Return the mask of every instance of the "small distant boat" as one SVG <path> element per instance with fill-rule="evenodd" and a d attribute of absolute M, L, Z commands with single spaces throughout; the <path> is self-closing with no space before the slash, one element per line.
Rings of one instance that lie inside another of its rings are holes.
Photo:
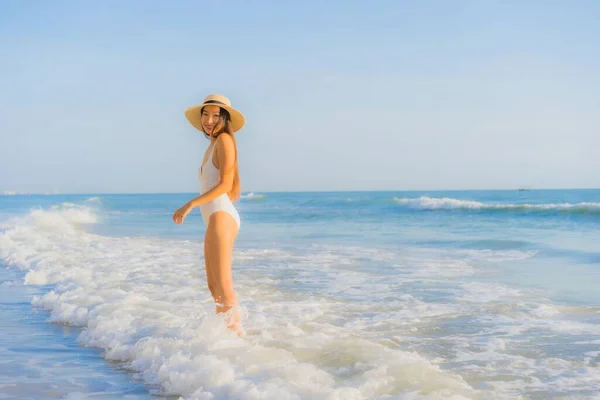
<path fill-rule="evenodd" d="M 529 191 L 533 189 L 529 187 L 528 187 L 520 187 L 516 190 L 521 191 Z"/>

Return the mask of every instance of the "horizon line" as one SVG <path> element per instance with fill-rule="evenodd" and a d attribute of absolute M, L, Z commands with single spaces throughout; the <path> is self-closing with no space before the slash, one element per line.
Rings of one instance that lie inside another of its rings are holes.
<path fill-rule="evenodd" d="M 466 188 L 456 189 L 376 189 L 372 190 L 362 189 L 320 190 L 253 190 L 243 191 L 242 194 L 259 193 L 273 194 L 284 193 L 296 194 L 305 193 L 363 193 L 410 192 L 466 192 L 489 191 L 530 191 L 571 190 L 600 190 L 600 187 L 547 187 L 533 188 L 517 187 L 515 188 L 488 188 L 470 189 Z M 184 191 L 178 192 L 172 192 L 168 191 L 164 192 L 143 191 L 141 192 L 22 192 L 5 190 L 0 195 L 4 197 L 36 195 L 56 196 L 65 195 L 175 195 L 200 194 L 195 192 L 188 192 Z"/>

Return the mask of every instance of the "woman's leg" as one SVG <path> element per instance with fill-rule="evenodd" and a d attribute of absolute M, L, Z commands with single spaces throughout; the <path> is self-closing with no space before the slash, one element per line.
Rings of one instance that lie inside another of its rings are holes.
<path fill-rule="evenodd" d="M 205 268 L 206 272 L 207 284 L 209 290 L 214 300 L 216 296 L 214 277 L 213 277 L 210 266 L 210 260 L 208 248 L 210 239 L 206 234 L 204 241 L 204 250 Z"/>
<path fill-rule="evenodd" d="M 208 256 L 208 265 L 213 281 L 214 298 L 217 305 L 216 313 L 225 313 L 238 303 L 233 287 L 232 268 L 232 255 L 234 243 L 238 232 L 238 227 L 236 222 L 232 216 L 225 211 L 219 211 L 211 214 L 208 228 L 206 234 L 206 249 Z M 228 325 L 230 329 L 237 330 L 240 320 L 240 316 L 236 309 L 233 309 L 231 319 Z"/>

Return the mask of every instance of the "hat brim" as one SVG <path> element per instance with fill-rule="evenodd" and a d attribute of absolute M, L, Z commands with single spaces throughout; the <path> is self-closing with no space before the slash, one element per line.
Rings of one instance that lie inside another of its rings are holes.
<path fill-rule="evenodd" d="M 190 123 L 193 126 L 197 129 L 203 132 L 201 120 L 201 109 L 206 106 L 215 106 L 215 105 L 228 111 L 230 115 L 232 128 L 234 132 L 238 131 L 244 126 L 245 122 L 245 118 L 241 112 L 232 107 L 225 104 L 205 103 L 190 107 L 185 110 L 185 114 L 186 118 Z"/>

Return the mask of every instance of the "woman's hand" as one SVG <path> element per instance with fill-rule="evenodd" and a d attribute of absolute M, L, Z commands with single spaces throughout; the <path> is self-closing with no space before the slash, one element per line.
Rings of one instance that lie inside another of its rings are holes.
<path fill-rule="evenodd" d="M 186 204 L 174 212 L 173 217 L 172 216 L 173 221 L 177 224 L 182 224 L 186 216 L 190 213 L 193 208 L 190 203 L 186 203 Z"/>

